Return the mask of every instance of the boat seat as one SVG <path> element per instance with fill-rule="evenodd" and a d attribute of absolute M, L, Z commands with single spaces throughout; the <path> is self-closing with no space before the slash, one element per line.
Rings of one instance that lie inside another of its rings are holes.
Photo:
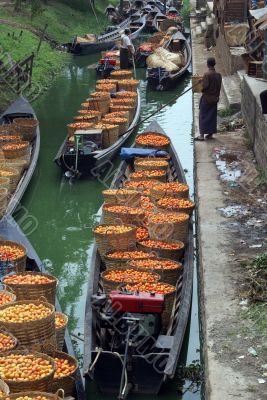
<path fill-rule="evenodd" d="M 165 335 L 159 335 L 155 345 L 156 348 L 161 349 L 171 349 L 173 345 L 174 339 L 174 337 L 173 336 Z"/>

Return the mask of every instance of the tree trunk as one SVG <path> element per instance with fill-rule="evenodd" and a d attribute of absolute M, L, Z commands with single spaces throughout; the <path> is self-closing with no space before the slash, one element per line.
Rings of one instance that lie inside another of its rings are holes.
<path fill-rule="evenodd" d="M 16 0 L 15 3 L 14 7 L 14 11 L 17 12 L 21 11 L 21 6 L 22 0 Z"/>

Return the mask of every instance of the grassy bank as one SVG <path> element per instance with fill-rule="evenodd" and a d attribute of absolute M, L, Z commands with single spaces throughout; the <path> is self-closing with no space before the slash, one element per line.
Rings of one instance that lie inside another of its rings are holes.
<path fill-rule="evenodd" d="M 85 11 L 79 11 L 61 3 L 51 1 L 43 7 L 42 13 L 31 21 L 31 12 L 29 7 L 24 7 L 21 13 L 14 13 L 14 7 L 12 3 L 1 7 L 1 14 L 0 18 L 25 26 L 25 29 L 21 29 L 20 26 L 15 27 L 4 24 L 0 24 L 0 49 L 2 57 L 8 55 L 13 62 L 17 62 L 27 57 L 33 52 L 35 53 L 32 82 L 42 88 L 41 93 L 51 85 L 54 79 L 61 70 L 64 64 L 68 63 L 71 56 L 65 53 L 52 49 L 48 43 L 43 42 L 40 50 L 38 54 L 36 53 L 39 41 L 39 39 L 35 34 L 30 32 L 30 29 L 42 30 L 48 24 L 46 32 L 49 37 L 60 43 L 71 42 L 75 35 L 82 35 L 86 33 L 100 33 L 107 24 L 107 20 L 104 16 L 104 10 L 108 3 L 108 0 L 101 0 L 96 2 L 96 7 L 97 21 L 90 7 Z M 7 105 L 13 101 L 18 95 L 12 91 L 9 85 L 1 83 L 0 111 L 5 109 Z"/>
<path fill-rule="evenodd" d="M 107 24 L 107 19 L 104 15 L 104 10 L 108 3 L 108 0 L 98 0 L 96 3 L 95 9 L 98 20 L 96 20 L 95 16 L 90 6 L 88 6 L 88 10 L 83 12 L 61 3 L 51 1 L 47 4 L 43 6 L 43 11 L 31 21 L 31 12 L 30 7 L 24 7 L 21 13 L 14 13 L 14 9 L 13 5 L 1 6 L 1 18 L 10 20 L 42 30 L 47 23 L 48 25 L 46 32 L 49 36 L 60 43 L 70 42 L 75 35 L 82 35 L 86 33 L 100 33 Z M 116 0 L 112 3 L 117 3 Z"/>

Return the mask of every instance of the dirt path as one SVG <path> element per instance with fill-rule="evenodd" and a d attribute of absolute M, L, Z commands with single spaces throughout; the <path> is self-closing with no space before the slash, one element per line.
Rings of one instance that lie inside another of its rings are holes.
<path fill-rule="evenodd" d="M 51 47 L 55 48 L 60 45 L 57 41 L 48 36 L 47 34 L 42 32 L 42 31 L 32 27 L 13 21 L 12 21 L 5 19 L 1 19 L 0 17 L 0 24 L 2 24 L 14 27 L 20 29 L 28 30 L 29 31 L 41 39 L 42 39 L 47 42 L 51 45 Z"/>

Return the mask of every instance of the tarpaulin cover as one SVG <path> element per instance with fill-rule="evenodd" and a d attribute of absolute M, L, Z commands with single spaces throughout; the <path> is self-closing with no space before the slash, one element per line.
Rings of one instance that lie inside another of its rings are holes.
<path fill-rule="evenodd" d="M 168 155 L 168 153 L 164 151 L 155 149 L 131 148 L 126 148 L 122 147 L 121 149 L 120 156 L 122 160 L 126 160 L 135 157 L 163 157 Z"/>

